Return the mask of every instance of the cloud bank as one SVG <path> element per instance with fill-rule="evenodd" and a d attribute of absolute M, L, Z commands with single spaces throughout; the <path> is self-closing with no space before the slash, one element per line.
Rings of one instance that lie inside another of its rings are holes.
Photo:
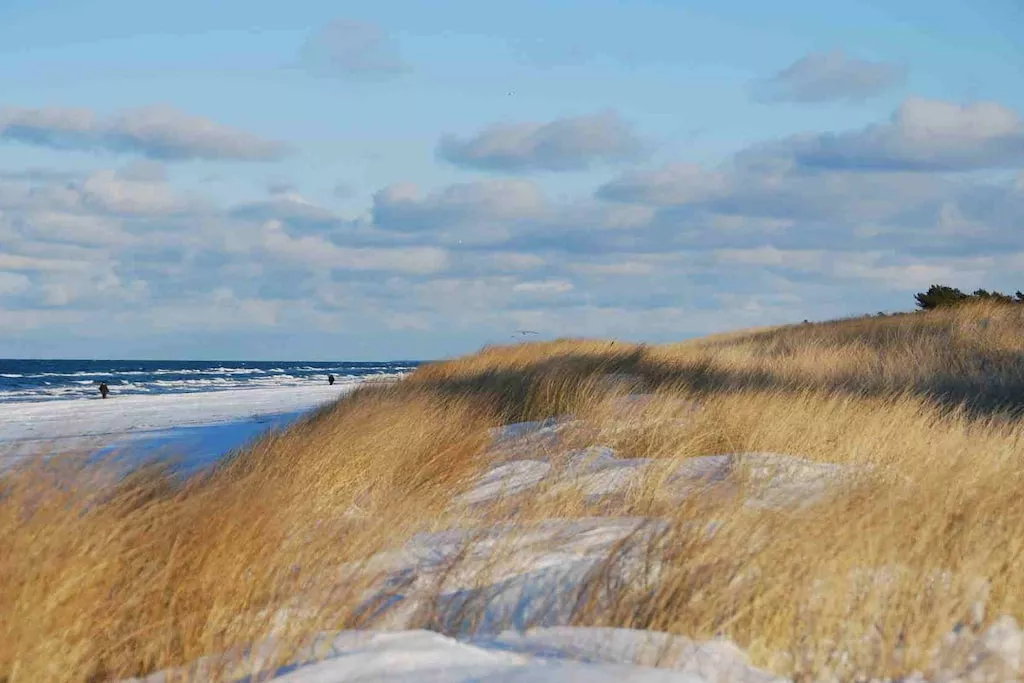
<path fill-rule="evenodd" d="M 510 341 L 510 329 L 534 329 L 546 336 L 587 335 L 667 340 L 721 329 L 912 307 L 911 294 L 936 282 L 1013 291 L 1024 268 L 1024 160 L 1014 152 L 1021 119 L 1014 111 L 993 103 L 966 105 L 910 98 L 887 121 L 837 134 L 809 133 L 752 145 L 713 167 L 679 161 L 658 166 L 625 170 L 586 193 L 564 198 L 533 178 L 493 177 L 429 186 L 397 181 L 377 189 L 358 214 L 343 214 L 328 182 L 317 202 L 289 183 L 254 184 L 253 196 L 224 203 L 178 186 L 161 162 L 143 159 L 115 168 L 76 172 L 37 168 L 0 174 L 0 314 L 8 345 L 59 339 L 59 331 L 103 318 L 126 341 L 158 333 L 200 339 L 214 333 L 263 340 L 274 330 L 301 329 L 306 338 L 427 339 L 466 339 L 467 350 L 482 343 Z"/>

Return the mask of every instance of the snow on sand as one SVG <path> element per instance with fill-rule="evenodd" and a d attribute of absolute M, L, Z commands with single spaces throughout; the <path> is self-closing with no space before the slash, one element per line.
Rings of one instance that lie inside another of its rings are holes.
<path fill-rule="evenodd" d="M 226 680 L 253 683 L 258 680 L 271 680 L 283 683 L 465 683 L 487 681 L 514 683 L 783 683 L 788 680 L 750 666 L 740 649 L 724 639 L 699 642 L 669 634 L 623 629 L 564 627 L 532 629 L 523 633 L 509 631 L 493 636 L 453 639 L 431 631 L 413 630 L 399 632 L 351 631 L 321 634 L 294 659 L 296 663 L 279 671 L 270 679 L 248 675 L 261 672 L 260 663 L 271 655 L 276 645 L 271 639 L 254 648 L 244 664 L 231 670 Z M 998 619 L 978 638 L 951 634 L 944 643 L 948 651 L 962 646 L 958 641 L 966 640 L 967 666 L 945 667 L 941 652 L 934 657 L 935 672 L 927 678 L 918 672 L 892 683 L 923 683 L 930 681 L 949 683 L 1009 683 L 1020 680 L 1017 674 L 1024 662 L 1024 633 L 1011 617 Z M 180 680 L 208 680 L 213 658 L 206 658 L 186 672 L 162 672 L 123 683 L 168 683 Z"/>
<path fill-rule="evenodd" d="M 741 478 L 748 484 L 747 507 L 805 506 L 820 502 L 836 484 L 852 481 L 868 469 L 813 461 L 799 456 L 773 453 L 738 453 L 694 457 L 679 461 L 642 458 L 623 459 L 606 445 L 560 452 L 559 441 L 563 432 L 577 426 L 576 420 L 550 420 L 518 423 L 495 429 L 492 433 L 495 453 L 506 457 L 480 476 L 470 489 L 456 499 L 455 504 L 474 505 L 540 488 L 542 496 L 577 490 L 594 503 L 603 497 L 624 494 L 653 478 L 658 481 L 657 495 L 677 500 L 710 489 L 739 492 Z"/>
<path fill-rule="evenodd" d="M 455 528 L 417 535 L 401 547 L 339 570 L 339 581 L 363 570 L 382 579 L 363 596 L 366 610 L 375 610 L 374 631 L 351 631 L 318 635 L 318 646 L 273 679 L 295 683 L 340 683 L 352 681 L 527 681 L 675 681 L 691 683 L 764 683 L 781 679 L 750 665 L 741 649 L 726 640 L 700 642 L 661 633 L 631 630 L 570 627 L 572 616 L 583 598 L 597 605 L 614 600 L 615 586 L 657 581 L 659 567 L 645 560 L 645 550 L 655 543 L 666 522 L 655 519 L 615 517 L 546 519 L 537 523 L 481 526 L 469 519 Z M 557 453 L 562 421 L 509 425 L 494 432 L 496 449 L 516 450 L 542 440 L 554 455 L 542 459 L 534 448 L 527 459 L 499 461 L 472 483 L 459 502 L 470 507 L 540 487 L 553 492 L 565 487 L 582 487 L 589 496 L 615 495 L 633 484 L 653 463 L 647 460 L 619 460 L 610 448 L 599 446 L 568 453 Z M 787 494 L 768 502 L 784 505 L 802 491 L 812 499 L 824 492 L 825 484 L 843 472 L 835 467 L 775 454 L 748 454 L 745 473 L 759 475 L 769 490 Z M 684 494 L 697 485 L 731 480 L 738 456 L 711 456 L 686 462 L 675 474 L 676 492 Z M 238 666 L 258 669 L 274 646 L 272 639 L 257 645 Z M 297 606 L 276 614 L 280 623 L 302 623 L 304 608 L 315 613 L 315 605 Z M 204 680 L 203 667 L 217 660 L 208 659 L 191 666 L 192 680 Z M 245 668 L 234 668 L 233 680 L 243 679 Z M 167 680 L 157 673 L 145 680 L 150 683 Z M 425 623 L 439 632 L 421 630 Z"/>
<path fill-rule="evenodd" d="M 549 519 L 529 528 L 500 525 L 486 529 L 456 529 L 419 535 L 398 551 L 377 555 L 366 570 L 388 576 L 377 589 L 391 596 L 386 615 L 375 623 L 375 630 L 320 633 L 290 661 L 295 663 L 276 673 L 272 680 L 293 683 L 403 682 L 522 681 L 527 683 L 565 681 L 617 681 L 699 683 L 767 683 L 782 680 L 750 665 L 744 653 L 731 642 L 719 639 L 701 643 L 668 634 L 635 630 L 567 626 L 580 595 L 616 544 L 647 529 L 649 520 L 634 518 Z M 217 680 L 253 680 L 247 675 L 262 673 L 277 644 L 273 637 L 255 645 L 241 660 L 228 663 L 228 675 Z M 207 657 L 182 670 L 154 674 L 142 680 L 148 683 L 164 683 L 184 674 L 191 680 L 210 680 L 218 658 Z M 435 616 L 429 625 L 451 635 L 416 628 L 424 610 Z M 300 609 L 278 613 L 279 623 L 303 618 Z M 369 592 L 366 604 L 378 604 L 379 593 Z M 495 566 L 496 555 L 507 559 Z"/>
<path fill-rule="evenodd" d="M 508 631 L 496 635 L 456 640 L 431 631 L 415 630 L 398 632 L 356 631 L 322 634 L 296 659 L 299 663 L 279 671 L 272 680 L 284 683 L 465 683 L 483 681 L 534 683 L 769 683 L 783 680 L 747 665 L 740 650 L 726 641 L 699 643 L 665 634 L 623 629 L 585 628 L 540 628 L 521 633 Z M 275 643 L 268 641 L 255 648 L 246 666 L 237 668 L 229 680 L 254 681 L 245 674 L 272 652 Z M 166 683 L 175 679 L 162 672 L 142 679 L 146 683 Z M 192 669 L 193 679 L 202 680 L 205 667 L 214 663 L 210 658 Z"/>
<path fill-rule="evenodd" d="M 0 404 L 0 454 L 26 455 L 31 453 L 94 448 L 171 430 L 256 420 L 304 412 L 335 400 L 357 387 L 360 381 L 332 385 L 320 384 L 298 387 L 243 389 L 196 393 L 115 396 L 104 400 L 99 398 L 40 402 L 16 402 Z"/>

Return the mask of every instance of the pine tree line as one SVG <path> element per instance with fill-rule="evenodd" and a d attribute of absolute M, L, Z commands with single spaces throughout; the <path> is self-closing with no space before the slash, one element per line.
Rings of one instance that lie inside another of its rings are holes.
<path fill-rule="evenodd" d="M 1007 304 L 1019 304 L 1024 303 L 1024 294 L 1019 290 L 1012 296 L 994 291 L 990 292 L 984 289 L 978 289 L 970 294 L 965 293 L 959 289 L 942 285 L 933 285 L 925 292 L 915 294 L 916 306 L 922 310 L 927 310 L 958 305 L 964 303 L 978 301 L 989 301 Z"/>

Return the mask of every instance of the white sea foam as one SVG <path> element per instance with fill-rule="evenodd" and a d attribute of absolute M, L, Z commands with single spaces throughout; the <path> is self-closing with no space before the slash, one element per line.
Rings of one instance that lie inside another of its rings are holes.
<path fill-rule="evenodd" d="M 333 374 L 338 383 L 369 381 L 387 381 L 403 378 L 409 372 L 397 372 L 356 375 L 332 372 L 328 369 L 322 369 L 316 374 L 296 375 L 285 372 L 268 373 L 261 370 L 257 373 L 196 370 L 111 373 L 111 377 L 120 378 L 118 382 L 110 381 L 109 386 L 112 395 L 151 392 L 173 393 L 220 392 L 228 390 L 272 389 L 290 387 L 307 387 L 314 383 L 325 383 L 329 374 Z M 53 373 L 28 376 L 63 378 L 65 382 L 55 384 L 45 381 L 38 385 L 0 390 L 0 408 L 6 412 L 8 405 L 21 401 L 47 401 L 57 398 L 73 399 L 90 398 L 96 395 L 96 375 L 89 373 L 69 373 L 61 375 Z M 154 378 L 143 381 L 124 379 L 128 377 L 137 378 L 141 376 Z M 92 379 L 73 379 L 78 377 L 89 377 Z M 166 378 L 175 375 L 179 378 Z"/>

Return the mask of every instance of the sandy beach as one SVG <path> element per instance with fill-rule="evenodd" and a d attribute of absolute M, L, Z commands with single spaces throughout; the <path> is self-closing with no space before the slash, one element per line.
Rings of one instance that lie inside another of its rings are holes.
<path fill-rule="evenodd" d="M 245 389 L 200 393 L 129 396 L 61 401 L 6 403 L 0 406 L 0 458 L 7 461 L 39 453 L 130 447 L 149 451 L 158 448 L 195 461 L 207 461 L 245 443 L 267 429 L 284 426 L 308 411 L 335 400 L 353 390 L 360 382 L 300 387 Z"/>

